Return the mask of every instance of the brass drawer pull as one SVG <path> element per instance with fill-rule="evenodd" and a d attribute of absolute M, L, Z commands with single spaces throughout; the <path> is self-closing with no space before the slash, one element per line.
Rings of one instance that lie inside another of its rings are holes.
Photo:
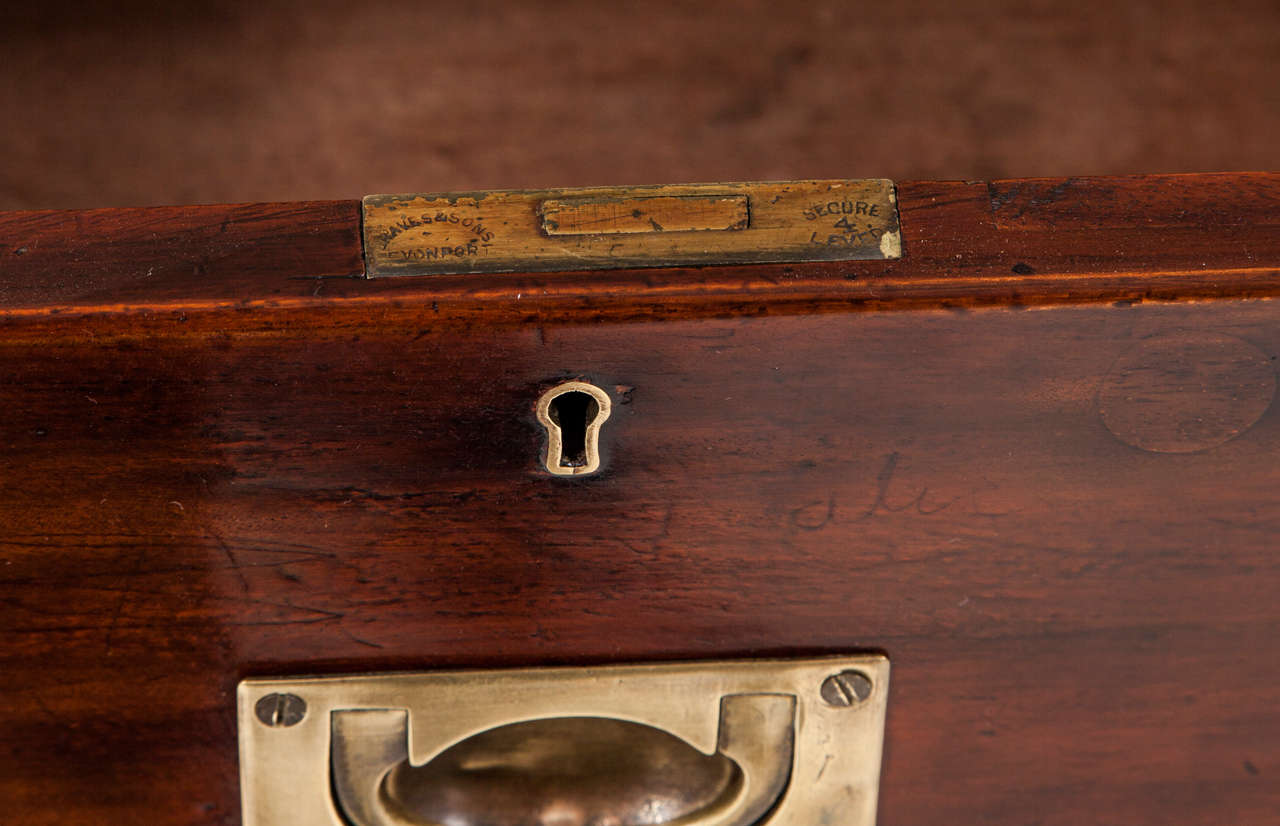
<path fill-rule="evenodd" d="M 882 654 L 808 659 L 698 662 L 621 666 L 244 680 L 238 690 L 242 799 L 245 826 L 753 826 L 874 826 L 890 667 Z"/>
<path fill-rule="evenodd" d="M 717 752 L 706 756 L 678 737 L 655 727 L 614 718 L 564 717 L 513 723 L 481 732 L 449 748 L 421 767 L 411 765 L 407 751 L 408 713 L 402 710 L 341 711 L 333 714 L 332 765 L 336 803 L 353 826 L 477 826 L 545 823 L 707 826 L 752 826 L 774 805 L 787 786 L 793 761 L 795 698 L 787 695 L 754 694 L 725 697 L 722 702 Z"/>

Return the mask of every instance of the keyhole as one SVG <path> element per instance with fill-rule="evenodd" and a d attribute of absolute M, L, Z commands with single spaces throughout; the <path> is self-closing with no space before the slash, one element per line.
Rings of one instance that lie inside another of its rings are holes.
<path fill-rule="evenodd" d="M 566 382 L 544 393 L 537 404 L 537 415 L 547 432 L 547 447 L 544 463 L 545 469 L 555 475 L 567 476 L 587 474 L 598 470 L 600 463 L 598 443 L 600 427 L 610 414 L 611 404 L 608 396 L 599 388 L 585 382 Z"/>
<path fill-rule="evenodd" d="M 598 403 L 588 394 L 578 391 L 570 391 L 552 399 L 549 404 L 549 415 L 553 422 L 560 426 L 562 439 L 562 450 L 559 464 L 563 467 L 582 467 L 587 464 L 586 449 L 587 441 L 586 434 L 588 423 L 594 421 L 599 409 Z"/>

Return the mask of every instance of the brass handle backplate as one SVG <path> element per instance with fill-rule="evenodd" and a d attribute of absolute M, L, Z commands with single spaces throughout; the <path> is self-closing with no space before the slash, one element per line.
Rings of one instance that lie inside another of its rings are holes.
<path fill-rule="evenodd" d="M 326 826 L 498 826 L 616 824 L 620 826 L 751 826 L 830 823 L 870 826 L 874 823 L 888 681 L 888 662 L 882 655 L 818 659 L 390 675 L 289 680 L 245 680 L 239 688 L 242 791 L 245 826 L 305 823 Z"/>

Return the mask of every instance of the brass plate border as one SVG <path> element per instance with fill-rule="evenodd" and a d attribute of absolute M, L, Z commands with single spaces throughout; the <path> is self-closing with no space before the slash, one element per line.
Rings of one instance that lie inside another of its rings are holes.
<path fill-rule="evenodd" d="M 364 252 L 367 277 L 594 270 L 600 269 L 884 259 L 901 257 L 901 235 L 894 183 L 884 178 L 775 182 L 698 184 L 637 187 L 608 187 L 366 196 L 362 202 Z M 572 213 L 572 231 L 559 223 Z"/>
<path fill-rule="evenodd" d="M 237 690 L 243 826 L 346 826 L 333 803 L 330 785 L 330 720 L 332 712 L 351 709 L 409 709 L 409 755 L 415 766 L 426 762 L 451 745 L 494 726 L 554 716 L 605 716 L 651 725 L 672 732 L 708 755 L 716 750 L 721 697 L 734 694 L 783 693 L 796 697 L 796 740 L 790 787 L 761 826 L 873 825 L 875 821 L 889 681 L 889 660 L 880 654 L 800 659 L 698 662 L 616 666 L 436 672 L 286 679 L 245 679 Z M 258 720 L 254 705 L 270 694 L 294 694 L 306 703 L 306 715 L 294 725 L 270 726 Z M 828 677 L 852 669 L 871 678 L 871 694 L 849 705 L 832 705 L 823 699 L 822 686 Z"/>

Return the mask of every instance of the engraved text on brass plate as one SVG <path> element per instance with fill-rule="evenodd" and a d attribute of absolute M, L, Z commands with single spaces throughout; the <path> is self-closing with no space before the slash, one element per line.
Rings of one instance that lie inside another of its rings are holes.
<path fill-rule="evenodd" d="M 889 180 L 869 179 L 489 192 L 365 197 L 363 202 L 366 269 L 369 277 L 472 273 L 555 271 L 667 266 L 880 259 L 901 257 L 901 242 L 894 186 Z"/>

